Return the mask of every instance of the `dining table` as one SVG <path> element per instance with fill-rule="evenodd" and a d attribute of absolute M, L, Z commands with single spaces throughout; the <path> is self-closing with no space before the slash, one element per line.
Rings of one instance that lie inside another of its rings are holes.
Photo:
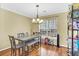
<path fill-rule="evenodd" d="M 25 56 L 26 55 L 25 50 L 27 49 L 25 49 L 27 46 L 26 42 L 30 41 L 28 40 L 34 40 L 32 39 L 38 38 L 40 42 L 38 43 L 41 43 L 41 35 L 30 35 L 32 36 L 24 37 L 16 37 L 15 39 L 22 41 L 23 45 L 23 55 Z"/>

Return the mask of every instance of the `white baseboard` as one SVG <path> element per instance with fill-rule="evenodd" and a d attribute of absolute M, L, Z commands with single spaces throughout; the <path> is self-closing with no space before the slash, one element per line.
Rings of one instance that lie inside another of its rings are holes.
<path fill-rule="evenodd" d="M 60 46 L 64 47 L 68 47 L 65 45 L 60 45 Z"/>
<path fill-rule="evenodd" d="M 8 48 L 0 49 L 0 51 L 1 51 L 9 49 L 11 47 L 6 47 Z"/>

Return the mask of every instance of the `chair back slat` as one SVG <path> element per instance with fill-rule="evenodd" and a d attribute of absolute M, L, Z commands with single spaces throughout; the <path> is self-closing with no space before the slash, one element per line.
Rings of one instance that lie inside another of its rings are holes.
<path fill-rule="evenodd" d="M 9 38 L 11 46 L 12 49 L 13 47 L 16 48 L 16 44 L 14 36 L 7 35 L 9 36 Z"/>
<path fill-rule="evenodd" d="M 17 36 L 19 38 L 28 37 L 28 32 L 24 32 L 26 33 L 18 33 Z"/>
<path fill-rule="evenodd" d="M 25 35 L 27 38 L 29 36 L 28 32 L 26 32 Z"/>
<path fill-rule="evenodd" d="M 18 33 L 17 36 L 18 38 L 25 37 L 25 34 L 23 33 Z"/>

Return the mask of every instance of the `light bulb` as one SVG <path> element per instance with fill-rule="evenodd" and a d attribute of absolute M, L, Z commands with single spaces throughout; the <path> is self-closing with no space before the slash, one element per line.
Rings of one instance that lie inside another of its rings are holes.
<path fill-rule="evenodd" d="M 43 21 L 44 20 L 40 20 L 39 23 L 42 23 Z"/>
<path fill-rule="evenodd" d="M 35 19 L 33 19 L 32 22 L 35 22 Z"/>
<path fill-rule="evenodd" d="M 38 17 L 37 19 L 38 23 L 40 20 Z"/>

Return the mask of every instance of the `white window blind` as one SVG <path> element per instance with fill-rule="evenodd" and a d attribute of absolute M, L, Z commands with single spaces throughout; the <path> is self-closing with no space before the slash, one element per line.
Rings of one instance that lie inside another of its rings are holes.
<path fill-rule="evenodd" d="M 45 19 L 44 18 L 44 22 L 40 24 L 39 23 L 39 28 L 40 32 L 44 32 L 43 31 L 47 33 L 50 32 L 51 33 L 56 31 L 57 29 L 57 21 L 56 17 L 51 17 L 53 18 Z"/>

